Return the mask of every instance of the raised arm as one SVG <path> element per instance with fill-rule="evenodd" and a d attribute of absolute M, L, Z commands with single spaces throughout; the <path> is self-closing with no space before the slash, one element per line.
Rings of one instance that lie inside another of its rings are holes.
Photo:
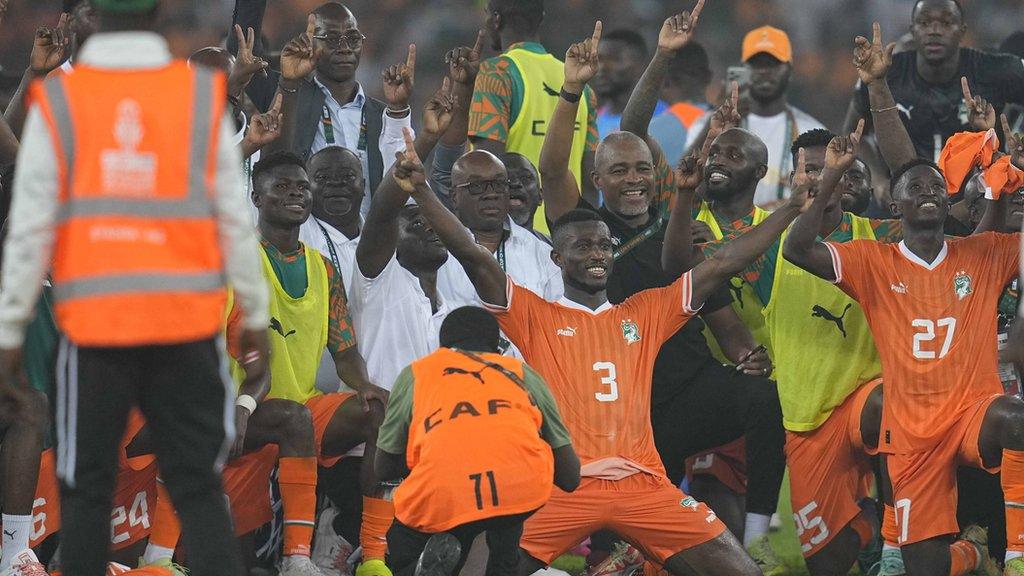
<path fill-rule="evenodd" d="M 485 32 L 480 30 L 475 44 L 472 48 L 462 47 L 451 49 L 445 56 L 445 62 L 449 68 L 449 75 L 452 81 L 452 94 L 455 101 L 450 124 L 441 139 L 435 154 L 429 175 L 430 187 L 450 207 L 451 174 L 454 164 L 467 150 L 469 119 L 475 81 L 480 68 Z"/>
<path fill-rule="evenodd" d="M 858 130 L 848 137 L 835 137 L 826 149 L 825 168 L 821 176 L 818 193 L 810 209 L 794 223 L 783 246 L 783 257 L 807 271 L 830 282 L 836 280 L 831 254 L 825 244 L 817 240 L 825 212 L 838 182 L 857 156 L 857 151 L 863 131 L 864 123 L 862 119 L 858 124 Z M 799 172 L 794 179 L 795 185 L 797 180 L 807 181 L 807 175 L 800 176 Z"/>
<path fill-rule="evenodd" d="M 256 152 L 276 141 L 281 135 L 283 121 L 282 108 L 283 95 L 279 94 L 275 98 L 272 106 L 266 113 L 254 115 L 250 120 L 248 128 L 241 144 L 243 158 L 251 157 Z"/>
<path fill-rule="evenodd" d="M 662 266 L 665 273 L 671 276 L 677 276 L 693 268 L 703 260 L 701 253 L 694 245 L 692 229 L 693 219 L 692 214 L 693 200 L 696 194 L 696 188 L 701 183 L 702 173 L 700 160 L 695 154 L 681 160 L 677 173 L 677 197 L 666 228 L 662 254 Z"/>
<path fill-rule="evenodd" d="M 267 147 L 269 151 L 293 150 L 298 122 L 297 114 L 298 102 L 298 93 L 304 81 L 314 70 L 322 49 L 314 43 L 315 27 L 315 15 L 308 15 L 306 30 L 285 45 L 280 55 L 280 75 L 278 91 L 282 96 L 282 110 L 283 121 L 280 138 Z"/>
<path fill-rule="evenodd" d="M 68 59 L 71 52 L 71 33 L 69 25 L 70 15 L 64 12 L 60 17 L 56 28 L 42 27 L 36 30 L 30 57 L 30 64 L 21 81 L 4 114 L 4 118 L 14 135 L 20 139 L 28 108 L 25 100 L 29 86 L 35 80 L 44 78 Z"/>
<path fill-rule="evenodd" d="M 873 39 L 869 41 L 861 35 L 855 39 L 854 63 L 860 79 L 868 88 L 871 115 L 880 153 L 892 172 L 917 157 L 916 150 L 900 117 L 897 105 L 887 83 L 886 76 L 892 62 L 892 55 L 896 43 L 883 44 L 880 24 L 876 22 L 873 25 Z"/>
<path fill-rule="evenodd" d="M 564 68 L 564 83 L 554 111 L 548 125 L 539 160 L 538 168 L 543 182 L 542 195 L 546 218 L 552 222 L 576 207 L 579 201 L 580 191 L 569 167 L 569 163 L 574 136 L 575 125 L 580 99 L 584 97 L 585 86 L 596 73 L 599 64 L 598 51 L 602 29 L 602 21 L 596 21 L 592 38 L 571 45 L 566 54 Z M 588 178 L 590 174 L 584 174 L 582 178 Z"/>
<path fill-rule="evenodd" d="M 684 12 L 670 17 L 665 20 L 659 34 L 657 49 L 653 58 L 634 89 L 623 112 L 620 125 L 622 130 L 633 133 L 649 142 L 653 139 L 648 138 L 648 127 L 652 118 L 671 62 L 677 52 L 690 42 L 694 34 L 705 0 L 699 0 L 692 12 Z"/>
<path fill-rule="evenodd" d="M 376 278 L 395 254 L 399 232 L 398 216 L 409 196 L 395 178 L 384 178 L 373 197 L 370 208 L 363 226 L 356 252 L 356 261 L 361 274 L 367 278 Z M 406 144 L 418 154 L 429 155 L 450 122 L 454 105 L 450 80 L 445 76 L 441 89 L 433 95 L 424 108 L 422 128 L 413 142 L 407 139 Z M 398 178 L 408 178 L 408 174 L 396 163 L 393 168 Z"/>

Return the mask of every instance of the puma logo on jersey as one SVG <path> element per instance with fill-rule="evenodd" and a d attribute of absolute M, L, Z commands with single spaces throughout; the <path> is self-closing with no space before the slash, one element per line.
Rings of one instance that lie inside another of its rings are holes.
<path fill-rule="evenodd" d="M 555 333 L 560 336 L 571 337 L 576 335 L 577 328 L 572 327 L 568 327 L 563 328 L 558 328 Z"/>
<path fill-rule="evenodd" d="M 744 308 L 744 304 L 742 295 L 742 291 L 743 285 L 740 279 L 738 284 L 733 282 L 733 280 L 739 280 L 734 278 L 729 283 L 729 288 L 732 292 L 735 301 L 739 304 L 740 308 Z"/>
<path fill-rule="evenodd" d="M 846 314 L 852 306 L 852 304 L 848 302 L 841 315 L 837 317 L 828 310 L 819 305 L 813 305 L 811 316 L 819 318 L 835 323 L 838 329 L 845 339 L 847 336 L 844 325 L 844 319 Z"/>
<path fill-rule="evenodd" d="M 284 338 L 296 333 L 296 330 L 291 330 L 286 333 L 283 327 L 278 319 L 272 317 L 270 323 L 269 328 L 277 332 Z"/>
<path fill-rule="evenodd" d="M 447 376 L 456 374 L 465 375 L 469 375 L 473 377 L 478 380 L 482 384 L 486 383 L 481 375 L 482 370 L 478 371 L 469 371 L 461 368 L 455 367 L 448 367 L 443 370 L 443 375 Z"/>
<path fill-rule="evenodd" d="M 907 107 L 902 104 L 898 103 L 897 102 L 896 107 L 897 111 L 904 114 L 909 118 L 914 107 L 913 105 Z"/>
<path fill-rule="evenodd" d="M 896 293 L 901 294 L 908 294 L 908 288 L 904 283 L 900 282 L 899 284 L 891 284 L 891 290 Z"/>
<path fill-rule="evenodd" d="M 542 86 L 544 91 L 549 95 L 552 96 L 557 97 L 561 94 L 556 90 L 547 85 L 546 83 L 542 82 Z"/>

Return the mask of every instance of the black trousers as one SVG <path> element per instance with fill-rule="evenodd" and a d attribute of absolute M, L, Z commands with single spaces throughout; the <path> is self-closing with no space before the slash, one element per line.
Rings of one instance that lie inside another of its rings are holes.
<path fill-rule="evenodd" d="M 689 381 L 680 385 L 680 391 L 668 400 L 652 407 L 652 423 L 656 445 L 671 480 L 678 486 L 685 474 L 685 459 L 699 452 L 725 444 L 742 437 L 746 439 L 746 458 L 748 481 L 746 508 L 748 512 L 770 515 L 776 511 L 785 465 L 785 436 L 777 388 L 772 380 L 745 375 L 711 360 Z"/>
<path fill-rule="evenodd" d="M 447 531 L 458 539 L 461 546 L 461 558 L 454 574 L 458 574 L 466 560 L 474 540 L 480 533 L 486 532 L 486 540 L 489 550 L 489 555 L 485 576 L 517 576 L 519 564 L 519 545 L 524 523 L 535 511 L 527 513 L 496 517 L 460 525 Z M 432 534 L 417 531 L 403 524 L 396 519 L 388 533 L 389 564 L 395 576 L 413 576 L 418 559 Z"/>
<path fill-rule="evenodd" d="M 233 387 L 217 342 L 213 339 L 177 345 L 120 348 L 79 348 L 65 339 L 58 350 L 56 418 L 58 475 L 61 481 L 63 571 L 66 576 L 104 576 L 109 549 L 111 504 L 118 468 L 118 450 L 129 409 L 136 404 L 147 419 L 162 477 L 180 517 L 192 572 L 196 576 L 236 576 L 242 573 L 241 557 L 221 485 L 220 472 L 234 433 Z"/>

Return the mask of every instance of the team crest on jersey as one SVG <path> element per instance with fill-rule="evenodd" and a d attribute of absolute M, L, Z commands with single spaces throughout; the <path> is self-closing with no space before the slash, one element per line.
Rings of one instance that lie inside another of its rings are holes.
<path fill-rule="evenodd" d="M 959 271 L 953 280 L 954 290 L 959 300 L 962 300 L 973 292 L 972 278 L 963 271 Z"/>
<path fill-rule="evenodd" d="M 627 319 L 622 321 L 621 328 L 623 337 L 628 345 L 641 341 L 641 337 L 638 326 L 635 322 Z"/>

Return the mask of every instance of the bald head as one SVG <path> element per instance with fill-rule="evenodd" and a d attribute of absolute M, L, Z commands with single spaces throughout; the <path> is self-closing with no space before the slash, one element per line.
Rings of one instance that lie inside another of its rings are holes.
<path fill-rule="evenodd" d="M 318 20 L 329 20 L 340 21 L 351 20 L 355 23 L 355 17 L 351 11 L 344 5 L 338 2 L 327 2 L 314 9 L 312 14 L 316 16 Z"/>
<path fill-rule="evenodd" d="M 599 145 L 595 154 L 595 167 L 600 173 L 616 162 L 616 159 L 626 152 L 631 155 L 639 154 L 653 161 L 649 148 L 644 140 L 631 132 L 617 131 L 609 134 Z"/>
<path fill-rule="evenodd" d="M 755 134 L 747 130 L 740 128 L 731 128 L 719 135 L 715 142 L 731 143 L 735 144 L 743 148 L 747 152 L 749 157 L 752 161 L 761 163 L 767 165 L 768 159 L 768 150 L 764 142 Z"/>
<path fill-rule="evenodd" d="M 468 228 L 476 234 L 482 231 L 493 232 L 502 230 L 508 218 L 510 192 L 507 171 L 503 163 L 492 153 L 481 150 L 475 150 L 465 154 L 454 163 L 452 170 L 452 180 L 451 197 L 457 217 Z"/>
<path fill-rule="evenodd" d="M 234 58 L 226 49 L 218 47 L 205 47 L 198 50 L 191 55 L 188 60 L 189 64 L 203 66 L 229 73 L 233 65 Z"/>
<path fill-rule="evenodd" d="M 452 187 L 459 186 L 475 179 L 490 179 L 499 175 L 507 177 L 505 167 L 499 158 L 490 152 L 483 150 L 474 150 L 465 154 L 456 161 L 452 168 Z"/>

